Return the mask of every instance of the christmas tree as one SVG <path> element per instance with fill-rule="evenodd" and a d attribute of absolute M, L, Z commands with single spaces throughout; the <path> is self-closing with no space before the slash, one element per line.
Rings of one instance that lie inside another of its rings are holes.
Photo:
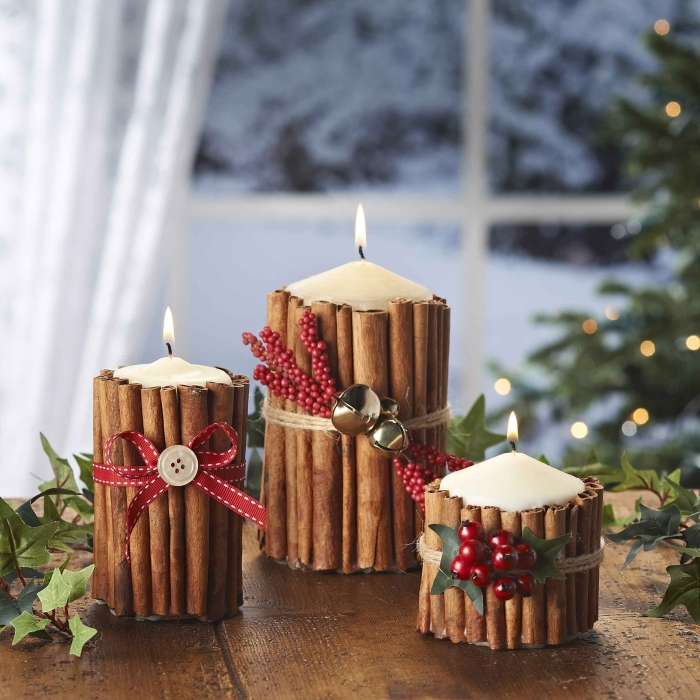
<path fill-rule="evenodd" d="M 558 338 L 529 357 L 530 366 L 548 378 L 546 388 L 522 377 L 510 377 L 519 412 L 531 426 L 538 420 L 580 422 L 572 425 L 573 437 L 588 436 L 572 445 L 563 462 L 568 465 L 582 464 L 588 451 L 594 447 L 601 461 L 619 464 L 620 452 L 625 449 L 636 467 L 670 471 L 682 467 L 687 484 L 700 483 L 700 447 L 700 184 L 700 51 L 683 37 L 688 35 L 670 31 L 667 23 L 660 21 L 644 40 L 657 60 L 657 71 L 641 78 L 647 97 L 639 102 L 618 98 L 611 110 L 610 126 L 625 150 L 627 168 L 638 184 L 634 197 L 647 211 L 629 249 L 632 256 L 660 256 L 668 265 L 668 284 L 651 288 L 635 288 L 611 281 L 600 287 L 599 294 L 615 298 L 600 318 L 575 310 L 536 319 L 561 331 Z"/>

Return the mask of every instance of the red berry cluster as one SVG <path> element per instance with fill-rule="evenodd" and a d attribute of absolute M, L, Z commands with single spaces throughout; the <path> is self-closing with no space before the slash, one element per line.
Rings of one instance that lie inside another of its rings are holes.
<path fill-rule="evenodd" d="M 326 418 L 331 417 L 331 401 L 335 391 L 335 379 L 331 377 L 326 342 L 318 339 L 315 313 L 305 311 L 299 321 L 301 327 L 300 338 L 311 355 L 313 379 L 298 367 L 293 352 L 282 343 L 279 333 L 266 326 L 259 334 L 260 340 L 251 333 L 243 333 L 243 344 L 250 345 L 254 356 L 262 360 L 263 364 L 257 365 L 252 377 L 270 389 L 277 398 L 281 396 L 302 406 L 308 413 Z"/>
<path fill-rule="evenodd" d="M 438 475 L 432 471 L 429 467 L 425 467 L 421 464 L 413 461 L 404 462 L 400 456 L 393 458 L 393 465 L 397 473 L 402 480 L 406 490 L 414 501 L 421 505 L 424 511 L 425 490 L 425 486 L 438 478 Z"/>
<path fill-rule="evenodd" d="M 421 460 L 431 467 L 442 467 L 446 466 L 450 472 L 457 471 L 473 465 L 474 462 L 457 456 L 452 454 L 442 453 L 434 446 L 418 442 L 413 442 L 407 447 L 405 451 L 408 455 L 412 455 L 416 461 Z M 430 484 L 430 481 L 425 482 Z"/>
<path fill-rule="evenodd" d="M 486 538 L 482 525 L 474 521 L 463 521 L 458 529 L 458 536 L 461 543 L 458 554 L 451 563 L 452 578 L 460 580 L 471 580 L 475 585 L 484 588 L 493 583 L 494 595 L 501 600 L 511 600 L 517 592 L 524 597 L 532 596 L 537 581 L 529 571 L 537 561 L 537 554 L 533 547 L 525 543 L 515 544 L 515 537 L 507 530 L 494 530 Z"/>

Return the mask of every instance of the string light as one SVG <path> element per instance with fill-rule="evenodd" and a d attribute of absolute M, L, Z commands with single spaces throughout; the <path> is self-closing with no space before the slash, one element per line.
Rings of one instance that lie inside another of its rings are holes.
<path fill-rule="evenodd" d="M 631 417 L 635 424 L 639 425 L 643 425 L 647 423 L 649 419 L 649 414 L 647 409 L 640 407 L 633 412 Z"/>
<path fill-rule="evenodd" d="M 614 321 L 619 319 L 619 313 L 615 309 L 611 307 L 607 307 L 605 311 L 605 315 L 609 320 Z"/>
<path fill-rule="evenodd" d="M 674 118 L 680 115 L 681 111 L 681 107 L 679 103 L 675 101 L 671 101 L 666 105 L 665 109 L 666 113 L 669 117 Z"/>
<path fill-rule="evenodd" d="M 598 326 L 596 320 L 589 318 L 583 322 L 582 327 L 584 332 L 588 334 L 594 334 L 597 330 Z"/>
<path fill-rule="evenodd" d="M 658 19 L 654 24 L 654 31 L 658 34 L 663 36 L 667 34 L 670 30 L 670 25 L 668 21 L 664 19 Z"/>
<path fill-rule="evenodd" d="M 640 350 L 643 355 L 647 357 L 652 356 L 655 352 L 656 348 L 654 343 L 649 340 L 644 340 L 640 345 Z"/>
<path fill-rule="evenodd" d="M 571 427 L 571 433 L 574 438 L 579 439 L 585 438 L 588 433 L 588 428 L 586 424 L 581 421 L 576 421 Z"/>
<path fill-rule="evenodd" d="M 637 430 L 636 424 L 632 421 L 627 421 L 623 423 L 621 430 L 622 429 L 623 434 L 630 437 L 636 434 Z"/>
<path fill-rule="evenodd" d="M 509 380 L 505 378 L 499 378 L 494 384 L 494 388 L 496 392 L 500 395 L 507 395 L 511 390 L 511 384 Z"/>
<path fill-rule="evenodd" d="M 685 343 L 687 348 L 692 351 L 697 351 L 700 347 L 700 337 L 696 335 L 691 335 L 686 338 Z"/>

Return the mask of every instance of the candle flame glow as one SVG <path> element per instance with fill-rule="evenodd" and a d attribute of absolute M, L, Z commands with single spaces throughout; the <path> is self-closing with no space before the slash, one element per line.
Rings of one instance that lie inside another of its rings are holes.
<path fill-rule="evenodd" d="M 507 440 L 510 442 L 516 442 L 518 439 L 518 425 L 516 416 L 514 412 L 511 412 L 508 420 L 507 431 Z"/>
<path fill-rule="evenodd" d="M 174 324 L 172 312 L 170 307 L 168 306 L 165 312 L 163 326 L 163 343 L 169 343 L 174 344 L 175 339 L 174 332 Z"/>
<path fill-rule="evenodd" d="M 362 204 L 359 204 L 357 210 L 355 228 L 355 248 L 366 248 L 367 244 L 365 215 Z"/>

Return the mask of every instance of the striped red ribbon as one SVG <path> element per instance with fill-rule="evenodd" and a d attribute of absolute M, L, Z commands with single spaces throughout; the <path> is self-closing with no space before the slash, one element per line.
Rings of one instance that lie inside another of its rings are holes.
<path fill-rule="evenodd" d="M 124 431 L 110 437 L 104 446 L 105 464 L 94 463 L 93 480 L 98 483 L 114 487 L 141 487 L 129 504 L 127 512 L 125 549 L 127 561 L 130 561 L 130 537 L 136 523 L 144 510 L 154 501 L 169 489 L 170 485 L 158 473 L 159 452 L 150 440 L 137 431 Z M 234 465 L 229 464 L 236 458 L 238 438 L 236 431 L 224 422 L 208 425 L 186 444 L 197 456 L 199 469 L 191 483 L 208 494 L 218 502 L 265 530 L 267 529 L 266 507 L 231 483 L 241 483 L 245 477 L 245 462 Z M 131 443 L 138 451 L 145 465 L 128 467 L 113 464 L 111 454 L 113 444 L 118 437 Z M 222 453 L 201 449 L 202 445 L 219 429 L 223 430 L 231 442 L 231 447 Z"/>

